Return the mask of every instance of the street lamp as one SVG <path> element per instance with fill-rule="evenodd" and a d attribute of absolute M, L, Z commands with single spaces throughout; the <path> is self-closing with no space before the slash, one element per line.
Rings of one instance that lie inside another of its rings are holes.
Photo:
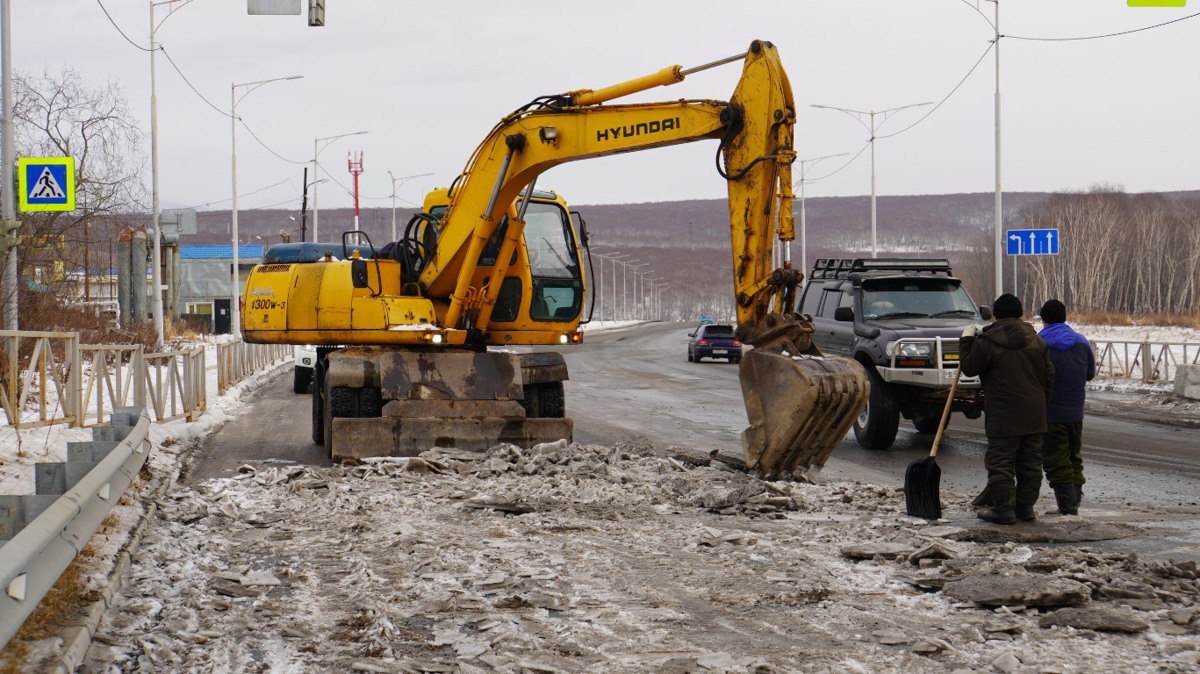
<path fill-rule="evenodd" d="M 299 79 L 303 75 L 293 75 L 246 83 L 231 83 L 231 170 L 232 192 L 231 223 L 231 236 L 233 245 L 232 264 L 231 302 L 230 306 L 231 316 L 231 332 L 236 338 L 240 333 L 239 280 L 238 201 L 236 141 L 236 131 L 238 120 L 236 107 L 239 100 L 236 94 L 238 87 L 249 87 L 241 98 L 244 98 L 257 88 L 270 82 Z M 155 295 L 160 295 L 161 291 L 156 288 Z"/>
<path fill-rule="evenodd" d="M 618 263 L 625 265 L 623 258 L 629 258 L 630 254 L 613 254 L 608 257 L 613 263 L 613 281 L 612 302 L 611 300 L 612 319 L 617 321 L 617 303 L 616 299 L 617 291 L 616 286 L 617 280 L 616 267 Z M 623 296 L 622 298 L 622 312 L 624 308 Z"/>
<path fill-rule="evenodd" d="M 638 269 L 645 266 L 648 266 L 648 263 L 640 262 L 635 259 L 626 264 L 623 268 L 622 281 L 623 307 L 627 305 L 625 281 L 626 275 L 629 267 L 633 267 L 633 272 L 635 277 L 634 282 L 634 290 L 636 294 L 637 282 L 637 277 Z M 626 310 L 624 315 L 637 319 L 631 313 Z"/>
<path fill-rule="evenodd" d="M 319 220 L 318 197 L 317 183 L 322 182 L 319 178 L 319 167 L 318 160 L 319 152 L 335 140 L 350 136 L 366 134 L 368 131 L 359 131 L 328 137 L 314 139 L 314 152 L 313 165 L 314 169 L 313 198 L 313 242 L 317 242 L 319 238 L 318 230 Z M 319 147 L 319 143 L 327 141 L 326 145 Z"/>
<path fill-rule="evenodd" d="M 434 175 L 430 173 L 415 174 L 398 178 L 394 176 L 389 169 L 388 174 L 392 182 L 392 191 L 391 195 L 392 201 L 392 241 L 397 241 L 396 205 L 397 183 L 399 180 L 399 186 L 403 186 L 407 181 L 415 178 Z"/>
<path fill-rule="evenodd" d="M 800 267 L 801 272 L 807 274 L 808 270 L 807 261 L 806 227 L 805 210 L 805 201 L 806 169 L 825 159 L 843 156 L 849 153 L 840 153 L 837 154 L 808 159 L 798 159 L 797 162 L 800 166 L 800 179 L 798 182 L 800 189 L 800 219 L 801 241 L 801 260 Z"/>
<path fill-rule="evenodd" d="M 663 279 L 659 277 L 647 278 L 651 272 L 646 272 L 642 279 L 643 283 L 643 295 L 645 295 L 645 283 L 650 281 L 650 289 L 648 306 L 643 313 L 648 319 L 653 320 L 654 310 L 654 297 L 656 284 Z M 643 306 L 647 306 L 646 298 L 642 297 Z"/>
<path fill-rule="evenodd" d="M 152 284 L 154 289 L 151 302 L 153 320 L 156 332 L 156 345 L 160 346 L 164 341 L 164 330 L 161 279 L 161 237 L 160 224 L 161 212 L 159 192 L 157 103 L 156 90 L 156 66 L 155 55 L 158 50 L 156 39 L 155 7 L 159 5 L 169 5 L 181 0 L 164 0 L 150 3 L 150 24 L 151 106 L 150 125 L 151 129 L 152 211 L 153 248 L 152 253 Z"/>
<path fill-rule="evenodd" d="M 813 104 L 812 107 L 840 111 L 852 116 L 869 130 L 870 134 L 871 160 L 871 235 L 872 257 L 878 257 L 876 221 L 876 178 L 875 167 L 876 115 L 882 115 L 880 126 L 891 115 L 901 110 L 913 107 L 932 105 L 932 102 L 924 102 L 878 111 L 860 111 L 823 105 Z M 869 117 L 869 125 L 863 122 L 863 116 Z"/>

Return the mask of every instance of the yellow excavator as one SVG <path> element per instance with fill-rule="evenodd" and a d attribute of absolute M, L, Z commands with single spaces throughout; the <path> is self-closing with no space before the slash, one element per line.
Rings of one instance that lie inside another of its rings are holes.
<path fill-rule="evenodd" d="M 243 339 L 250 343 L 319 344 L 312 386 L 314 441 L 324 444 L 335 460 L 414 454 L 434 446 L 481 450 L 503 441 L 525 446 L 573 436 L 562 390 L 568 371 L 560 353 L 505 348 L 579 343 L 584 316 L 586 231 L 557 194 L 536 189 L 537 177 L 557 164 L 708 139 L 718 140 L 716 170 L 727 180 L 738 338 L 749 346 L 739 367 L 749 426 L 742 435 L 745 464 L 765 479 L 787 477 L 823 465 L 866 404 L 869 383 L 863 368 L 852 359 L 822 356 L 811 341 L 812 323 L 794 310 L 803 273 L 793 267 L 784 244 L 782 266 L 773 269 L 773 245 L 794 239 L 791 182 L 795 112 L 791 87 L 773 43 L 755 40 L 745 53 L 689 69 L 676 66 L 609 87 L 540 97 L 503 118 L 480 144 L 451 188 L 432 192 L 401 238 L 377 250 L 360 232 L 345 232 L 340 247 L 303 244 L 271 256 L 251 271 L 241 302 Z M 693 73 L 739 61 L 743 72 L 731 99 L 611 104 L 614 99 L 678 82 Z"/>

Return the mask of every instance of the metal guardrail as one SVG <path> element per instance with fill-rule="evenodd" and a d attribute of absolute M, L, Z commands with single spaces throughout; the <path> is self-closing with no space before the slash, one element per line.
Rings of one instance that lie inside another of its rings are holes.
<path fill-rule="evenodd" d="M 40 464 L 36 480 L 36 494 L 27 496 L 0 496 L 0 538 L 9 539 L 0 545 L 0 648 L 8 642 L 88 541 L 137 475 L 148 456 L 150 445 L 147 435 L 151 420 L 144 407 L 125 407 L 113 411 L 110 426 L 93 426 L 93 441 L 88 443 L 69 443 L 67 463 Z"/>
<path fill-rule="evenodd" d="M 1200 364 L 1200 345 L 1180 342 L 1155 342 L 1149 341 L 1135 342 L 1100 340 L 1092 340 L 1096 361 L 1098 378 L 1115 378 L 1139 380 L 1146 383 L 1172 383 L 1179 366 Z"/>

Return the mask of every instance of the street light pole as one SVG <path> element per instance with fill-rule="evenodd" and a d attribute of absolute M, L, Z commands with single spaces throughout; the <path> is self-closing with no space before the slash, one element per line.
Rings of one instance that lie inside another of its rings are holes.
<path fill-rule="evenodd" d="M 255 89 L 270 82 L 299 79 L 303 75 L 293 75 L 246 83 L 231 83 L 231 171 L 232 193 L 231 218 L 232 259 L 231 302 L 230 306 L 231 318 L 231 333 L 236 337 L 240 335 L 240 310 L 239 301 L 240 291 L 239 254 L 237 164 L 236 143 L 236 131 L 238 120 L 236 109 L 238 101 L 236 94 L 238 87 L 249 87 L 243 97 L 248 95 Z M 161 291 L 156 287 L 156 301 L 161 305 Z"/>
<path fill-rule="evenodd" d="M 397 233 L 396 212 L 396 199 L 398 186 L 402 186 L 409 180 L 419 177 L 432 176 L 432 173 L 417 174 L 398 178 L 393 175 L 392 171 L 388 170 L 388 174 L 391 179 L 392 185 L 391 200 L 392 198 L 392 212 L 391 225 L 392 233 L 391 241 L 396 241 L 398 237 Z M 399 185 L 396 184 L 399 180 Z"/>
<path fill-rule="evenodd" d="M 875 120 L 877 115 L 882 116 L 880 126 L 891 115 L 901 110 L 913 107 L 932 105 L 931 101 L 876 111 L 861 111 L 816 104 L 811 107 L 840 111 L 852 116 L 869 130 L 870 134 L 871 162 L 871 244 L 872 258 L 878 257 L 876 212 L 876 181 L 875 158 L 875 146 L 877 126 Z M 867 116 L 870 120 L 869 125 L 863 122 L 863 116 Z"/>
<path fill-rule="evenodd" d="M 616 267 L 618 263 L 622 264 L 623 271 L 622 280 L 624 277 L 624 263 L 623 258 L 629 258 L 630 254 L 614 254 L 609 257 L 613 263 L 613 287 L 611 307 L 614 321 L 617 320 L 618 313 L 617 310 L 617 280 Z M 624 311 L 624 298 L 622 292 L 622 300 L 621 304 L 622 314 Z"/>
<path fill-rule="evenodd" d="M 634 260 L 626 266 L 633 267 L 634 281 L 634 292 L 636 295 L 637 289 L 637 279 L 638 269 L 649 264 L 635 260 Z M 627 316 L 631 317 L 631 319 L 636 320 L 637 318 L 636 312 L 627 312 Z M 623 295 L 625 290 L 624 285 L 624 273 L 623 276 Z"/>
<path fill-rule="evenodd" d="M 1000 57 L 999 0 L 989 0 L 995 3 L 995 20 L 994 24 L 995 34 L 995 85 L 994 108 L 995 134 L 995 182 L 994 247 L 994 279 L 995 289 L 993 297 L 998 297 L 1002 292 L 1003 275 L 1001 250 L 1003 245 L 1002 222 L 1001 156 L 1001 104 L 1000 81 Z M 1013 293 L 1017 293 L 1016 282 L 1016 261 L 1014 257 L 1014 282 Z"/>
<path fill-rule="evenodd" d="M 158 347 L 165 341 L 163 314 L 161 279 L 161 239 L 160 222 L 161 216 L 158 159 L 158 140 L 156 78 L 156 63 L 155 56 L 158 49 L 156 38 L 155 7 L 159 5 L 168 5 L 181 0 L 163 0 L 159 2 L 150 1 L 150 40 L 151 80 L 151 117 L 150 121 L 151 133 L 152 203 L 152 285 L 154 289 L 151 301 L 152 315 Z"/>
<path fill-rule="evenodd" d="M 318 193 L 316 185 L 321 181 L 319 178 L 319 165 L 318 160 L 319 152 L 325 148 L 319 146 L 319 142 L 328 141 L 325 147 L 330 143 L 338 139 L 350 136 L 366 134 L 366 130 L 314 139 L 314 153 L 313 162 L 314 172 L 313 195 L 313 242 L 319 241 L 319 234 L 318 230 L 319 222 Z"/>
<path fill-rule="evenodd" d="M 807 262 L 806 224 L 805 199 L 806 171 L 809 166 L 813 166 L 823 160 L 836 157 L 844 156 L 849 153 L 840 153 L 809 159 L 798 159 L 797 162 L 800 166 L 800 179 L 798 183 L 800 190 L 800 220 L 801 242 L 801 262 L 799 268 L 801 272 L 807 274 L 808 269 Z"/>

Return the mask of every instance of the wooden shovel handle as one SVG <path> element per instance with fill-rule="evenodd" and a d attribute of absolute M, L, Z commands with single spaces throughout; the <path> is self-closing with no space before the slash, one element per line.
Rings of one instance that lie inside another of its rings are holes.
<path fill-rule="evenodd" d="M 952 402 L 954 398 L 961 373 L 961 369 L 957 369 L 951 387 L 947 395 L 946 401 L 940 421 L 938 429 L 931 448 L 930 457 L 936 457 L 937 451 L 946 426 L 951 407 Z"/>

